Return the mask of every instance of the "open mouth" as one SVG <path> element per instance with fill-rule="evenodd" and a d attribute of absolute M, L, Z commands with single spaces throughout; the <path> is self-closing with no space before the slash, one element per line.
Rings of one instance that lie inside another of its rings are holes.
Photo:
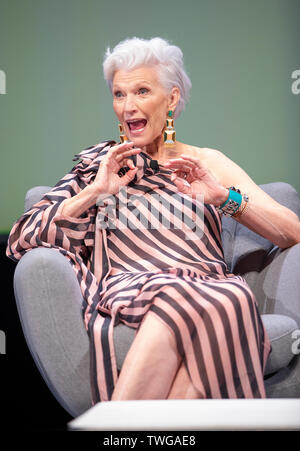
<path fill-rule="evenodd" d="M 132 120 L 126 121 L 131 134 L 139 134 L 143 132 L 146 126 L 147 122 L 147 120 L 145 119 L 136 119 Z"/>

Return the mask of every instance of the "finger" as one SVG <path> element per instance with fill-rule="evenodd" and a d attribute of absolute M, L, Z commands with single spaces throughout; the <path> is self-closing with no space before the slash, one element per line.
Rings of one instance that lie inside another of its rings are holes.
<path fill-rule="evenodd" d="M 131 159 L 127 159 L 126 163 L 127 165 L 130 169 L 134 169 L 136 168 L 132 160 Z"/>
<path fill-rule="evenodd" d="M 179 178 L 186 179 L 189 173 L 190 173 L 189 169 L 188 171 L 177 170 L 179 171 L 175 171 L 175 173 Z"/>
<path fill-rule="evenodd" d="M 187 172 L 180 171 L 176 171 L 172 173 L 170 179 L 171 177 L 171 180 L 179 179 L 182 180 L 186 180 L 188 177 L 189 173 Z"/>
<path fill-rule="evenodd" d="M 206 176 L 207 174 L 207 170 L 204 168 L 196 168 L 195 171 L 193 171 L 195 175 L 195 177 L 200 178 L 202 178 Z"/>
<path fill-rule="evenodd" d="M 196 167 L 196 165 L 192 162 L 187 162 L 183 160 L 174 160 L 172 161 L 170 160 L 164 164 L 166 165 L 164 166 L 169 167 L 174 169 L 176 168 L 184 170 L 189 170 Z"/>
<path fill-rule="evenodd" d="M 193 157 L 190 156 L 185 154 L 181 154 L 181 157 L 183 160 L 192 162 L 199 167 L 202 167 L 201 161 L 197 158 Z"/>
<path fill-rule="evenodd" d="M 111 154 L 116 155 L 123 152 L 123 151 L 128 149 L 133 148 L 134 144 L 132 141 L 125 141 L 125 142 L 111 147 L 109 151 L 110 151 Z"/>
<path fill-rule="evenodd" d="M 123 156 L 127 153 L 132 152 L 139 152 L 143 149 L 136 147 L 132 147 L 132 146 L 129 148 L 123 148 L 118 150 L 117 152 L 117 156 Z"/>
<path fill-rule="evenodd" d="M 173 181 L 180 191 L 186 194 L 191 194 L 192 191 L 191 186 L 186 180 L 177 176 L 175 175 L 177 174 L 172 174 L 171 179 Z"/>
<path fill-rule="evenodd" d="M 131 169 L 128 171 L 126 173 L 120 180 L 120 184 L 121 186 L 125 186 L 134 179 L 134 177 L 136 174 L 138 170 L 138 168 L 137 167 L 133 167 L 135 168 Z"/>
<path fill-rule="evenodd" d="M 180 164 L 178 163 L 190 165 L 195 165 L 195 163 L 193 162 L 180 157 L 176 158 L 171 158 L 167 160 L 165 164 Z"/>
<path fill-rule="evenodd" d="M 115 160 L 119 163 L 123 160 L 127 158 L 129 156 L 140 153 L 141 151 L 141 149 L 139 148 L 132 148 L 134 149 L 130 149 L 123 152 L 125 153 L 118 154 L 114 156 Z"/>

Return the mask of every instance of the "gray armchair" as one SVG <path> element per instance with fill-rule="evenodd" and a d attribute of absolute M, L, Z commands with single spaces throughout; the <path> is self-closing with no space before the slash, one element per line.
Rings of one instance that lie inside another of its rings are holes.
<path fill-rule="evenodd" d="M 67 412 L 75 418 L 92 406 L 89 373 L 89 342 L 81 317 L 80 309 L 82 296 L 74 271 L 65 257 L 54 249 L 40 247 L 32 250 L 23 256 L 17 265 L 14 277 L 14 287 L 17 306 L 24 334 L 35 363 L 52 393 Z M 222 237 L 226 262 L 232 272 L 243 275 L 256 296 L 260 312 L 272 345 L 272 349 L 265 372 L 265 380 L 267 397 L 281 398 L 300 397 L 300 350 L 295 349 L 295 336 L 293 332 L 300 329 L 300 291 L 297 281 L 300 276 L 300 244 L 283 250 L 226 216 L 222 221 L 223 225 Z M 279 182 L 260 186 L 272 197 L 295 212 L 300 218 L 300 202 L 296 191 L 288 184 Z M 120 323 L 114 330 L 118 368 L 120 368 L 134 337 L 134 331 Z M 25 212 L 52 187 L 34 187 L 26 193 Z"/>

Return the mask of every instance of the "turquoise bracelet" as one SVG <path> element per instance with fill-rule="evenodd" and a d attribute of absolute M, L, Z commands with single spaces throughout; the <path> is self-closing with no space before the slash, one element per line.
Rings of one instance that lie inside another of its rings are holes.
<path fill-rule="evenodd" d="M 217 209 L 225 215 L 227 216 L 231 216 L 235 213 L 237 212 L 241 205 L 243 197 L 239 189 L 237 189 L 234 187 L 230 187 L 229 190 L 229 194 L 227 200 L 220 206 Z"/>

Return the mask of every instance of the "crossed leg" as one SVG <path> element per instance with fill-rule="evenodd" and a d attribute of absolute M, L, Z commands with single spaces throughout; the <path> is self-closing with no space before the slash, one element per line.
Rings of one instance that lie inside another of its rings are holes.
<path fill-rule="evenodd" d="M 204 398 L 203 394 L 196 389 L 192 383 L 185 366 L 184 362 L 182 362 L 178 370 L 174 379 L 169 393 L 167 399 L 197 399 Z"/>
<path fill-rule="evenodd" d="M 112 396 L 112 400 L 163 399 L 189 399 L 202 397 L 192 384 L 189 376 L 178 352 L 175 337 L 165 324 L 161 321 L 152 312 L 148 312 L 128 352 L 124 362 Z"/>

